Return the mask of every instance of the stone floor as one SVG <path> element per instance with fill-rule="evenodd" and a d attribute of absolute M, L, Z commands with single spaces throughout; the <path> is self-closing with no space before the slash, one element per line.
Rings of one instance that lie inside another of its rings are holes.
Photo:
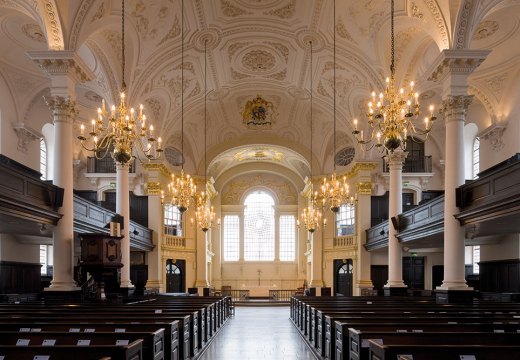
<path fill-rule="evenodd" d="M 316 359 L 303 340 L 289 318 L 289 306 L 267 307 L 235 307 L 235 316 L 231 317 L 205 352 L 199 359 L 206 360 L 254 360 L 258 359 L 281 360 L 312 360 Z"/>

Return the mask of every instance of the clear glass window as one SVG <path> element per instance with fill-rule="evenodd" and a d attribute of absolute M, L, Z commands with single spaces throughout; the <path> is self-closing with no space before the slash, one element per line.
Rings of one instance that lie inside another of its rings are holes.
<path fill-rule="evenodd" d="M 164 205 L 164 235 L 179 236 L 179 237 L 183 236 L 182 222 L 182 218 L 181 213 L 176 206 L 169 204 Z"/>
<path fill-rule="evenodd" d="M 240 219 L 238 215 L 225 215 L 223 222 L 223 255 L 224 261 L 238 261 L 240 253 Z"/>
<path fill-rule="evenodd" d="M 355 234 L 355 206 L 349 205 L 342 205 L 339 210 L 336 214 L 336 236 L 344 236 L 351 235 Z"/>
<path fill-rule="evenodd" d="M 296 233 L 296 220 L 294 215 L 281 215 L 279 223 L 279 257 L 281 261 L 295 261 Z"/>
<path fill-rule="evenodd" d="M 41 180 L 47 180 L 47 151 L 46 144 L 44 138 L 40 138 L 40 166 Z"/>
<path fill-rule="evenodd" d="M 274 244 L 275 240 L 274 223 L 274 200 L 270 195 L 262 191 L 257 191 L 247 196 L 245 201 L 244 220 L 244 259 L 247 261 L 274 261 Z"/>
<path fill-rule="evenodd" d="M 480 140 L 477 136 L 473 144 L 473 167 L 472 165 L 473 179 L 474 179 L 478 178 L 478 174 L 480 171 Z"/>

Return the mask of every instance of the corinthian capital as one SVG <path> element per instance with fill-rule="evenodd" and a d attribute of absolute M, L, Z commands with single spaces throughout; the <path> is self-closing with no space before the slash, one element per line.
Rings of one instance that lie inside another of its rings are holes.
<path fill-rule="evenodd" d="M 465 117 L 468 107 L 472 103 L 473 99 L 473 95 L 449 95 L 442 101 L 442 107 L 440 111 L 444 116 L 447 122 L 448 121 L 452 120 L 454 116 L 458 117 L 463 116 Z"/>
<path fill-rule="evenodd" d="M 408 152 L 400 151 L 395 151 L 391 153 L 390 153 L 385 156 L 386 163 L 388 164 L 391 169 L 394 168 L 401 169 L 404 162 L 408 154 Z"/>
<path fill-rule="evenodd" d="M 75 79 L 75 82 L 80 83 L 91 81 L 95 76 L 92 72 L 73 51 L 29 51 L 28 55 L 49 77 L 67 75 Z"/>
<path fill-rule="evenodd" d="M 57 96 L 44 97 L 44 100 L 46 104 L 52 112 L 54 117 L 54 121 L 72 121 L 76 115 L 77 111 L 75 107 L 75 101 L 74 101 L 67 97 Z"/>

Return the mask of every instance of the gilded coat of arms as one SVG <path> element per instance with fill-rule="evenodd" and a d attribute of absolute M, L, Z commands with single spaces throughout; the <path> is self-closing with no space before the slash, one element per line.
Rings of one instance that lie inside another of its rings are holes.
<path fill-rule="evenodd" d="M 248 128 L 253 129 L 271 129 L 272 124 L 274 121 L 274 112 L 273 103 L 265 100 L 258 94 L 257 97 L 247 102 L 242 113 L 243 122 Z"/>

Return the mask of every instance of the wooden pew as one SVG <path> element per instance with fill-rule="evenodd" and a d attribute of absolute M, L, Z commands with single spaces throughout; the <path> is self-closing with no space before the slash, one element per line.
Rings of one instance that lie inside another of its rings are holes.
<path fill-rule="evenodd" d="M 136 340 L 129 344 L 120 346 L 114 345 L 81 346 L 69 345 L 45 346 L 31 345 L 27 346 L 7 345 L 0 345 L 0 356 L 4 356 L 6 360 L 12 359 L 21 360 L 32 360 L 38 355 L 40 360 L 47 359 L 51 360 L 58 359 L 62 359 L 87 360 L 107 358 L 114 360 L 144 360 L 142 352 L 142 340 Z"/>
<path fill-rule="evenodd" d="M 425 323 L 406 324 L 404 323 L 379 323 L 375 324 L 357 323 L 345 323 L 337 320 L 335 325 L 336 333 L 336 353 L 335 360 L 349 359 L 349 350 L 358 345 L 351 344 L 351 339 L 349 331 L 351 329 L 363 332 L 404 332 L 408 333 L 427 332 L 485 332 L 514 333 L 520 332 L 520 324 L 483 324 L 477 323 L 455 324 Z M 360 340 L 353 340 L 359 345 Z"/>
<path fill-rule="evenodd" d="M 499 346 L 520 344 L 520 333 L 505 333 L 483 332 L 439 332 L 435 333 L 431 332 L 414 333 L 392 332 L 362 332 L 354 329 L 350 329 L 350 360 L 369 360 L 369 340 L 373 340 L 385 345 L 487 345 L 501 345 Z"/>
<path fill-rule="evenodd" d="M 0 331 L 0 345 L 21 345 L 19 344 L 46 346 L 67 345 L 73 346 L 81 344 L 85 346 L 110 345 L 127 345 L 136 340 L 142 339 L 142 354 L 145 359 L 156 360 L 165 360 L 164 328 L 153 332 L 126 332 L 122 333 L 108 332 L 85 332 L 81 333 L 63 332 L 10 332 Z"/>
<path fill-rule="evenodd" d="M 165 344 L 165 358 L 175 360 L 187 358 L 190 356 L 183 357 L 185 354 L 182 349 L 179 337 L 179 321 L 160 321 L 160 320 L 148 322 L 120 322 L 116 323 L 92 322 L 88 322 L 79 323 L 70 318 L 66 319 L 56 319 L 52 318 L 42 322 L 22 322 L 20 321 L 8 323 L 3 322 L 0 318 L 0 331 L 18 331 L 22 333 L 29 332 L 51 331 L 62 332 L 84 333 L 99 332 L 110 332 L 117 333 L 147 331 L 156 331 L 159 329 L 164 329 Z"/>
<path fill-rule="evenodd" d="M 463 360 L 469 360 L 473 359 L 480 360 L 495 360 L 499 359 L 503 360 L 507 359 L 514 360 L 519 358 L 520 354 L 520 345 L 514 345 L 509 346 L 487 345 L 484 346 L 480 345 L 383 345 L 369 339 L 369 360 L 427 360 L 461 360 L 462 355 L 466 356 Z"/>

